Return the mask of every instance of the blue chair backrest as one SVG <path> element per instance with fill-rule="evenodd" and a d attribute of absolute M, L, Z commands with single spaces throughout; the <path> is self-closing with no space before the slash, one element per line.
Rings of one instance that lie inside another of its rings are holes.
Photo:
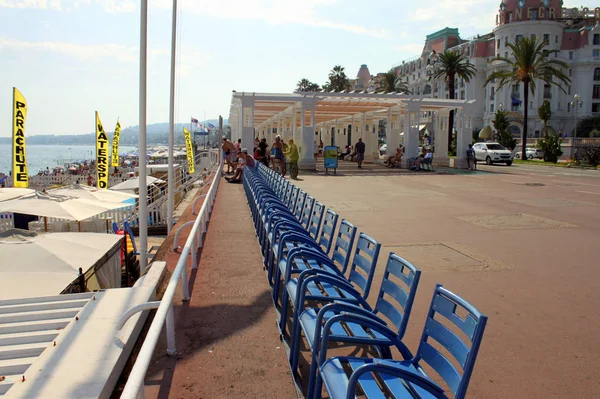
<path fill-rule="evenodd" d="M 300 189 L 298 187 L 294 186 L 293 185 L 289 202 L 286 204 L 290 210 L 291 211 L 293 211 L 296 205 L 297 200 Z"/>
<path fill-rule="evenodd" d="M 321 230 L 320 239 L 319 237 L 318 243 L 321 247 L 324 253 L 328 255 L 331 249 L 334 240 L 334 236 L 338 218 L 339 216 L 332 209 L 328 209 L 325 216 Z"/>
<path fill-rule="evenodd" d="M 389 256 L 375 308 L 374 313 L 381 317 L 383 314 L 397 329 L 400 340 L 404 336 L 414 301 L 420 279 L 421 271 L 405 260 L 392 252 Z"/>
<path fill-rule="evenodd" d="M 294 212 L 293 212 L 295 217 L 299 220 L 301 219 L 305 201 L 307 196 L 307 193 L 302 190 L 300 190 L 296 204 Z"/>
<path fill-rule="evenodd" d="M 125 232 L 130 236 L 131 241 L 133 248 L 134 253 L 138 253 L 137 247 L 136 246 L 133 232 L 129 223 L 127 222 L 125 222 L 123 223 Z"/>
<path fill-rule="evenodd" d="M 323 218 L 324 210 L 325 206 L 316 200 L 315 203 L 308 228 L 309 235 L 316 240 L 318 235 L 321 224 Z"/>
<path fill-rule="evenodd" d="M 311 195 L 307 195 L 305 200 L 305 204 L 302 211 L 300 222 L 303 227 L 308 230 L 308 227 L 310 223 L 311 219 L 312 211 L 314 203 L 314 199 Z"/>
<path fill-rule="evenodd" d="M 348 279 L 352 283 L 358 286 L 363 293 L 363 298 L 367 299 L 370 289 L 381 246 L 381 244 L 363 233 L 360 233 Z"/>
<path fill-rule="evenodd" d="M 113 233 L 115 233 L 116 234 L 119 230 L 118 224 L 115 222 L 112 223 L 112 227 Z"/>
<path fill-rule="evenodd" d="M 419 346 L 415 358 L 428 364 L 447 384 L 456 399 L 461 399 L 465 397 L 471 375 L 488 318 L 462 298 L 447 290 L 438 284 L 435 289 L 433 297 Z M 445 349 L 444 355 L 429 342 L 433 341 Z M 448 354 L 454 357 L 455 362 L 447 359 Z M 459 330 L 463 333 L 459 336 L 455 331 Z M 459 364 L 458 370 L 454 364 Z"/>
<path fill-rule="evenodd" d="M 338 263 L 341 269 L 342 273 L 345 273 L 348 266 L 357 229 L 356 227 L 346 220 L 342 220 L 340 224 L 332 258 L 333 261 Z"/>

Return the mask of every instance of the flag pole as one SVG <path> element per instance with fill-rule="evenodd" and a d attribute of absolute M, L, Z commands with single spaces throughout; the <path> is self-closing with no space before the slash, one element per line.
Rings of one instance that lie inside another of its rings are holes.
<path fill-rule="evenodd" d="M 175 71 L 176 51 L 177 17 L 177 0 L 173 0 L 172 31 L 171 56 L 170 96 L 169 124 L 168 153 L 168 202 L 167 206 L 168 210 L 167 225 L 167 232 L 170 233 L 174 224 L 174 155 L 175 103 Z"/>
<path fill-rule="evenodd" d="M 139 198 L 139 213 L 138 218 L 139 222 L 140 256 L 139 254 L 140 274 L 147 268 L 147 245 L 148 215 L 147 192 L 146 149 L 146 133 L 147 91 L 147 30 L 148 0 L 141 0 L 140 35 L 140 60 L 139 93 Z"/>

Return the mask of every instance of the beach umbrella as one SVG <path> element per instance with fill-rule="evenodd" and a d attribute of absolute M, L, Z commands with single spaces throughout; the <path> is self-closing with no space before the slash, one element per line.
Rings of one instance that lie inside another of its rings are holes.
<path fill-rule="evenodd" d="M 116 191 L 111 189 L 107 190 L 101 190 L 91 187 L 78 184 L 73 184 L 72 186 L 53 189 L 48 191 L 49 194 L 59 195 L 91 200 L 103 201 L 121 203 L 131 199 L 138 198 L 138 195 L 127 193 L 120 191 Z"/>
<path fill-rule="evenodd" d="M 12 187 L 8 188 L 0 188 L 0 202 L 18 198 L 28 194 L 31 194 L 35 192 L 35 190 L 27 188 L 17 188 Z"/>
<path fill-rule="evenodd" d="M 94 267 L 102 267 L 102 272 L 97 274 L 99 286 L 104 289 L 120 287 L 121 265 L 105 264 L 105 255 L 119 243 L 123 236 L 111 234 L 85 233 L 58 233 L 37 235 L 36 233 L 25 230 L 13 229 L 0 233 L 0 300 L 5 299 L 30 296 L 57 295 L 69 284 L 77 278 L 79 266 L 85 272 Z"/>
<path fill-rule="evenodd" d="M 14 199 L 0 202 L 0 212 L 10 212 L 69 220 L 80 221 L 96 216 L 104 212 L 129 206 L 127 203 L 105 202 L 94 200 L 77 198 L 40 192 L 36 192 Z"/>
<path fill-rule="evenodd" d="M 134 190 L 139 188 L 139 176 L 129 179 L 110 188 L 113 190 Z M 165 181 L 151 176 L 147 176 L 146 181 L 148 186 L 153 184 L 157 184 L 164 183 Z"/>

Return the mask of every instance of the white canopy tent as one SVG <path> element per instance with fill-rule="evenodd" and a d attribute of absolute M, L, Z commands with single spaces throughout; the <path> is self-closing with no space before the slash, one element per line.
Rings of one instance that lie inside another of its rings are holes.
<path fill-rule="evenodd" d="M 133 177 L 125 181 L 109 188 L 112 190 L 123 191 L 129 191 L 133 192 L 133 190 L 138 189 L 140 181 L 139 177 Z M 151 176 L 146 177 L 147 186 L 154 184 L 166 183 L 162 180 Z"/>
<path fill-rule="evenodd" d="M 120 243 L 124 236 L 108 234 L 84 233 L 58 233 L 38 235 L 32 232 L 15 229 L 0 233 L 0 300 L 27 297 L 58 295 L 72 282 L 77 279 L 79 266 L 88 277 L 95 274 L 94 281 L 88 284 L 88 289 L 101 288 L 119 288 L 121 279 L 120 254 Z"/>
<path fill-rule="evenodd" d="M 92 187 L 79 185 L 80 184 L 75 184 L 69 187 L 65 187 L 49 190 L 48 193 L 59 195 L 68 196 L 81 199 L 85 199 L 97 201 L 117 202 L 118 203 L 127 201 L 133 198 L 138 198 L 138 195 L 126 192 L 109 189 L 110 190 L 97 189 Z"/>
<path fill-rule="evenodd" d="M 12 187 L 8 188 L 0 188 L 0 202 L 18 198 L 28 194 L 31 194 L 35 192 L 35 190 L 27 188 L 15 188 Z"/>

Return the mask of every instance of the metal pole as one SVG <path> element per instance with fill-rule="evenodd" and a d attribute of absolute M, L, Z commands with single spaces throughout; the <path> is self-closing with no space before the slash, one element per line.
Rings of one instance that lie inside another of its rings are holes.
<path fill-rule="evenodd" d="M 176 345 L 175 334 L 174 311 L 172 303 L 167 314 L 166 319 L 167 346 L 167 353 L 170 357 L 176 355 Z M 173 1 L 176 3 L 176 0 Z"/>
<path fill-rule="evenodd" d="M 221 164 L 222 160 L 223 152 L 222 148 L 223 126 L 223 120 L 222 116 L 219 116 L 219 121 L 218 140 L 218 147 L 217 152 L 218 150 L 218 156 L 219 164 Z"/>
<path fill-rule="evenodd" d="M 571 161 L 575 160 L 574 159 L 576 138 L 577 136 L 578 113 L 578 101 L 576 101 L 572 103 L 574 103 L 575 111 L 575 120 L 574 135 L 572 140 L 571 151 Z"/>
<path fill-rule="evenodd" d="M 140 273 L 146 269 L 147 265 L 147 231 L 148 217 L 147 194 L 146 149 L 146 110 L 147 80 L 146 76 L 147 70 L 147 24 L 148 0 L 141 0 L 140 35 L 140 65 L 139 88 L 139 201 L 139 218 L 140 258 Z"/>
<path fill-rule="evenodd" d="M 175 106 L 175 73 L 176 51 L 177 17 L 177 0 L 173 0 L 172 21 L 171 64 L 170 89 L 169 129 L 168 147 L 168 184 L 167 225 L 167 231 L 170 235 L 174 222 L 174 152 Z"/>

